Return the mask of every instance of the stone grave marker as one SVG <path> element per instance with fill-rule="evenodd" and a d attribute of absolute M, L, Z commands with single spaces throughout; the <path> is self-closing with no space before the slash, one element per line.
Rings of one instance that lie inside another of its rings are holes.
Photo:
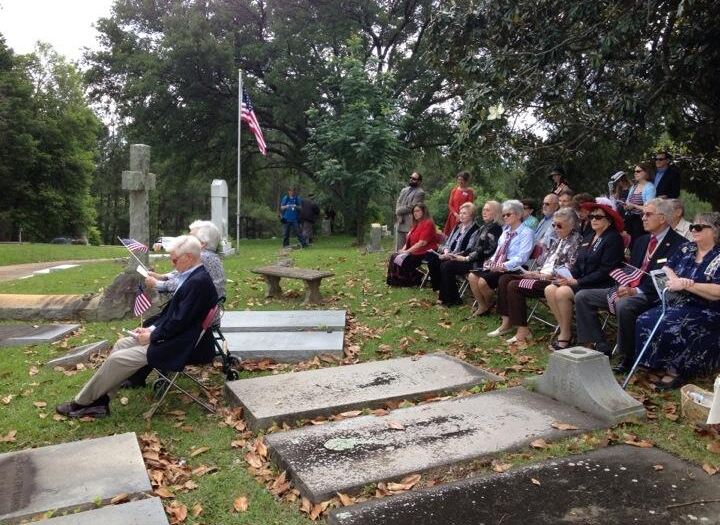
<path fill-rule="evenodd" d="M 140 144 L 131 144 L 130 149 L 130 171 L 122 171 L 122 189 L 129 191 L 129 237 L 149 246 L 149 191 L 155 189 L 156 183 L 156 175 L 149 172 L 151 146 Z M 148 254 L 135 254 L 146 266 L 148 263 Z M 137 265 L 131 256 L 129 265 L 134 269 Z"/>
<path fill-rule="evenodd" d="M 233 254 L 235 250 L 229 246 L 228 239 L 229 224 L 228 219 L 228 187 L 226 181 L 222 179 L 214 179 L 211 183 L 211 220 L 221 232 L 221 244 L 218 248 L 218 253 L 229 255 Z"/>
<path fill-rule="evenodd" d="M 95 354 L 108 350 L 111 346 L 107 340 L 102 340 L 97 342 L 83 345 L 74 348 L 69 352 L 56 358 L 49 360 L 46 364 L 47 367 L 53 368 L 57 366 L 70 367 L 80 363 L 85 363 L 89 362 L 91 357 Z"/>
<path fill-rule="evenodd" d="M 0 330 L 0 346 L 9 346 L 28 345 L 45 344 L 54 342 L 70 334 L 79 328 L 80 324 L 54 324 L 50 325 L 6 325 L 3 330 Z"/>
<path fill-rule="evenodd" d="M 633 398 L 620 387 L 612 373 L 608 357 L 599 352 L 581 347 L 573 347 L 554 352 L 550 356 L 547 368 L 541 377 L 533 377 L 529 381 L 537 392 L 569 404 L 603 419 L 613 424 L 629 420 L 640 420 L 645 418 L 645 410 L 642 404 Z"/>
<path fill-rule="evenodd" d="M 349 493 L 357 492 L 370 483 L 400 479 L 408 474 L 444 468 L 526 446 L 534 439 L 557 440 L 604 426 L 605 422 L 545 396 L 518 387 L 394 410 L 387 416 L 363 416 L 317 426 L 305 427 L 289 431 L 271 434 L 265 437 L 272 458 L 283 470 L 287 470 L 302 495 L 315 503 L 329 499 L 338 492 Z M 577 430 L 562 431 L 553 427 L 552 423 L 565 423 L 575 426 Z"/>
<path fill-rule="evenodd" d="M 260 360 L 268 358 L 278 362 L 298 362 L 308 360 L 318 355 L 329 354 L 339 358 L 343 358 L 343 332 L 331 332 L 307 331 L 305 332 L 234 332 L 226 333 L 225 337 L 230 353 L 242 360 Z"/>
<path fill-rule="evenodd" d="M 117 435 L 7 453 L 0 455 L 0 470 L 4 480 L 0 487 L 0 523 L 14 523 L 51 510 L 55 512 L 94 508 L 99 503 L 107 503 L 115 496 L 124 493 L 131 497 L 152 490 L 135 433 L 126 433 Z"/>
<path fill-rule="evenodd" d="M 168 525 L 168 520 L 161 502 L 160 498 L 152 497 L 115 505 L 109 505 L 98 509 L 58 516 L 42 522 L 42 525 L 161 525 Z"/>
<path fill-rule="evenodd" d="M 488 475 L 332 510 L 328 520 L 330 525 L 443 525 L 494 524 L 498 523 L 538 525 L 575 524 L 633 524 L 644 525 L 697 523 L 710 525 L 720 523 L 719 482 L 696 466 L 658 449 L 643 449 L 622 445 L 598 450 L 585 454 L 518 468 L 501 474 Z M 682 505 L 703 500 L 715 500 L 711 503 Z M 655 469 L 655 465 L 662 465 L 662 470 Z"/>
<path fill-rule="evenodd" d="M 331 415 L 355 409 L 379 407 L 387 401 L 420 398 L 473 387 L 487 381 L 502 381 L 502 379 L 447 355 L 441 354 L 430 354 L 418 358 L 409 357 L 314 370 L 237 380 L 226 383 L 226 393 L 231 401 L 244 407 L 244 417 L 254 432 L 268 428 L 274 423 L 293 422 L 300 419 Z"/>
<path fill-rule="evenodd" d="M 346 310 L 291 310 L 289 311 L 226 311 L 222 318 L 222 329 L 224 333 L 239 332 L 326 331 L 344 331 L 346 320 Z"/>
<path fill-rule="evenodd" d="M 371 224 L 370 237 L 370 243 L 367 248 L 367 251 L 371 253 L 378 252 L 382 250 L 381 244 L 382 230 L 381 225 L 377 223 Z"/>

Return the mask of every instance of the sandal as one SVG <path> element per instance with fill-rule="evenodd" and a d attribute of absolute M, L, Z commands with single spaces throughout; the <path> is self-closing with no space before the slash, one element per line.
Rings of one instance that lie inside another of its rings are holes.
<path fill-rule="evenodd" d="M 560 339 L 558 339 L 554 341 L 549 344 L 551 349 L 556 351 L 559 350 L 563 350 L 569 348 L 572 341 L 571 339 L 566 340 Z M 563 344 L 564 342 L 564 345 L 560 345 Z"/>

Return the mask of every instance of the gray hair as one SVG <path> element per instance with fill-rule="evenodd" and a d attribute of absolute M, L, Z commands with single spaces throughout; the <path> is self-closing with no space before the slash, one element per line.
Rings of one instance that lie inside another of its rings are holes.
<path fill-rule="evenodd" d="M 484 204 L 491 207 L 493 215 L 492 222 L 495 222 L 497 224 L 502 224 L 502 206 L 498 201 L 494 200 L 489 200 Z"/>
<path fill-rule="evenodd" d="M 182 235 L 175 238 L 170 244 L 167 251 L 174 252 L 177 257 L 184 254 L 189 254 L 199 261 L 201 250 L 200 240 L 194 236 L 188 235 Z"/>
<path fill-rule="evenodd" d="M 720 244 L 720 213 L 716 212 L 706 212 L 704 213 L 698 213 L 695 217 L 693 222 L 697 224 L 707 224 L 711 226 L 713 231 L 715 244 Z"/>
<path fill-rule="evenodd" d="M 462 204 L 459 209 L 462 210 L 463 208 L 468 209 L 468 210 L 473 218 L 477 215 L 477 210 L 475 204 L 471 202 L 467 202 L 463 204 Z"/>
<path fill-rule="evenodd" d="M 671 221 L 673 216 L 674 206 L 671 200 L 659 198 L 654 198 L 645 203 L 645 205 L 651 205 L 655 207 L 657 211 L 657 213 L 663 215 L 667 219 L 667 223 Z"/>
<path fill-rule="evenodd" d="M 191 231 L 196 230 L 194 234 L 201 243 L 205 244 L 205 248 L 211 251 L 216 251 L 221 239 L 221 235 L 220 231 L 212 221 L 202 220 L 196 220 L 189 225 L 189 230 Z"/>
<path fill-rule="evenodd" d="M 674 198 L 672 199 L 668 199 L 672 204 L 674 209 L 677 210 L 681 210 L 681 217 L 683 217 L 685 212 L 685 209 L 684 204 L 682 200 L 678 198 Z"/>
<path fill-rule="evenodd" d="M 558 219 L 564 220 L 568 221 L 571 226 L 571 229 L 576 229 L 578 217 L 574 209 L 570 207 L 561 208 L 553 214 L 553 218 Z"/>
<path fill-rule="evenodd" d="M 502 203 L 502 212 L 504 213 L 508 212 L 513 213 L 521 217 L 523 212 L 523 205 L 521 201 L 514 199 L 510 200 L 507 200 Z"/>

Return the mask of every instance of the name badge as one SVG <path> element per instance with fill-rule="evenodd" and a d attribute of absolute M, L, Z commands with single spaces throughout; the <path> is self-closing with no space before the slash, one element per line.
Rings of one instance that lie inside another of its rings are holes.
<path fill-rule="evenodd" d="M 664 259 L 659 259 L 655 262 L 658 264 L 661 264 L 667 262 L 667 258 L 662 258 Z"/>

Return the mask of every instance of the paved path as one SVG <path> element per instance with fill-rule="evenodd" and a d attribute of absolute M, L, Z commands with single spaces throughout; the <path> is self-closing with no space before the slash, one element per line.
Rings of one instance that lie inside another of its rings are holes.
<path fill-rule="evenodd" d="M 0 282 L 14 280 L 31 274 L 35 271 L 41 270 L 60 265 L 67 264 L 86 264 L 91 263 L 112 261 L 116 259 L 105 258 L 105 259 L 72 260 L 30 263 L 4 266 L 0 266 Z"/>

